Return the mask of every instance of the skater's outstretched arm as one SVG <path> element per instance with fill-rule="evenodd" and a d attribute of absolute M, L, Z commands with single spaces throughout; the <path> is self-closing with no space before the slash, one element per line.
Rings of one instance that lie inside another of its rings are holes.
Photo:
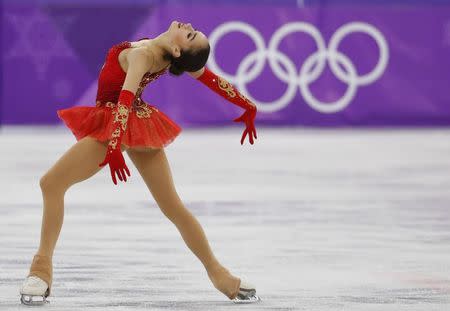
<path fill-rule="evenodd" d="M 241 116 L 233 120 L 235 122 L 243 122 L 246 126 L 241 139 L 241 143 L 242 145 L 248 133 L 250 142 L 252 145 L 257 137 L 256 129 L 254 125 L 254 121 L 257 111 L 256 105 L 250 101 L 247 97 L 240 93 L 233 85 L 223 78 L 214 73 L 206 67 L 204 67 L 195 72 L 189 72 L 189 74 L 212 90 L 226 99 L 230 102 L 246 110 Z"/>
<path fill-rule="evenodd" d="M 119 96 L 118 102 L 114 112 L 114 119 L 113 123 L 114 127 L 114 131 L 112 132 L 105 157 L 102 163 L 98 164 L 101 167 L 109 164 L 111 176 L 114 184 L 117 185 L 116 174 L 120 181 L 127 181 L 126 175 L 130 176 L 129 170 L 126 164 L 120 148 L 123 134 L 126 132 L 127 126 L 129 110 L 135 98 L 135 94 L 145 73 L 151 69 L 152 61 L 143 49 L 134 49 L 129 52 L 127 56 L 128 67 L 125 80 Z"/>

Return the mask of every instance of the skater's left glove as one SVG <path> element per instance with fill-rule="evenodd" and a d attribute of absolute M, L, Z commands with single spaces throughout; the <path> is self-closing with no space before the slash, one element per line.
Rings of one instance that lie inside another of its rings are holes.
<path fill-rule="evenodd" d="M 254 121 L 257 111 L 256 105 L 253 103 L 236 89 L 233 85 L 221 77 L 218 76 L 207 68 L 205 67 L 203 72 L 197 79 L 216 93 L 220 95 L 232 103 L 240 107 L 245 109 L 245 112 L 239 117 L 233 120 L 235 122 L 243 122 L 246 126 L 246 127 L 241 138 L 241 145 L 243 144 L 247 133 L 249 137 L 250 144 L 253 144 L 257 136 Z"/>
<path fill-rule="evenodd" d="M 135 96 L 131 91 L 126 90 L 122 90 L 119 96 L 118 104 L 113 113 L 115 115 L 113 123 L 115 127 L 110 139 L 104 161 L 98 165 L 102 167 L 109 163 L 111 176 L 114 184 L 117 185 L 116 174 L 120 181 L 127 182 L 126 173 L 130 178 L 130 173 L 121 151 L 121 145 L 122 137 L 126 130 L 129 111 Z"/>

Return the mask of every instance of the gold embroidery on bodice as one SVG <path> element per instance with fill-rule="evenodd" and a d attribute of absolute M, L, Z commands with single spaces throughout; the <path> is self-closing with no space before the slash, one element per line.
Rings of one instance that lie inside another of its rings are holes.
<path fill-rule="evenodd" d="M 135 94 L 135 98 L 132 104 L 130 111 L 131 112 L 135 111 L 138 118 L 150 118 L 150 116 L 153 111 L 154 110 L 158 112 L 158 109 L 154 107 L 150 107 L 141 97 L 144 90 L 147 85 L 153 81 L 157 80 L 161 76 L 166 73 L 167 68 L 155 73 L 147 72 L 143 77 L 137 90 Z M 117 103 L 110 102 L 102 103 L 101 101 L 97 101 L 95 106 L 99 107 L 103 105 L 110 108 L 115 108 Z"/>

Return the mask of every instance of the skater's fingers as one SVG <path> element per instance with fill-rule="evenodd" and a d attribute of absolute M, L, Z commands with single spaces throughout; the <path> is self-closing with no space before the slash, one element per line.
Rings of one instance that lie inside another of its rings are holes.
<path fill-rule="evenodd" d="M 125 168 L 124 166 L 126 172 L 129 177 L 131 176 L 130 173 L 130 172 L 127 166 L 125 164 Z"/>
<path fill-rule="evenodd" d="M 117 185 L 117 181 L 115 175 L 115 173 L 111 167 L 110 170 L 110 171 L 112 179 L 114 184 Z"/>
<path fill-rule="evenodd" d="M 127 180 L 126 175 L 124 169 L 120 169 L 120 172 L 122 176 L 124 182 L 128 181 Z"/>
<path fill-rule="evenodd" d="M 118 178 L 119 178 L 120 181 L 123 181 L 123 178 L 122 178 L 120 170 L 116 170 L 115 173 L 116 173 Z"/>
<path fill-rule="evenodd" d="M 241 145 L 243 145 L 245 138 L 247 135 L 248 131 L 249 130 L 245 129 L 241 138 Z"/>

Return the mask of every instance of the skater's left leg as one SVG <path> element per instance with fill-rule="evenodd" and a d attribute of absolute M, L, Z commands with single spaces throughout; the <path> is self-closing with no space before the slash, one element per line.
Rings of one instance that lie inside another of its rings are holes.
<path fill-rule="evenodd" d="M 232 300 L 237 296 L 239 291 L 240 279 L 234 276 L 224 267 L 219 262 L 215 257 L 211 249 L 205 234 L 199 222 L 183 204 L 176 191 L 173 181 L 168 161 L 166 157 L 164 149 L 157 149 L 149 151 L 137 151 L 129 148 L 127 152 L 130 158 L 138 170 L 161 210 L 176 226 L 185 242 L 192 252 L 197 256 L 204 266 L 208 273 L 208 275 L 216 288 Z"/>

